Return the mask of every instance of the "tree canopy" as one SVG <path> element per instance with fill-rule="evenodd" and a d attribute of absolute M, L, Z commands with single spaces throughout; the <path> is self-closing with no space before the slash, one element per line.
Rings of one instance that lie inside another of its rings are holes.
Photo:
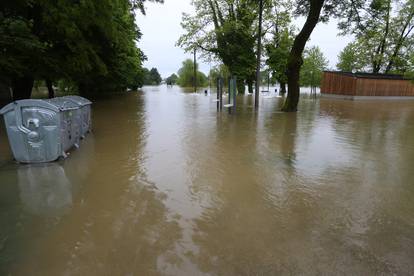
<path fill-rule="evenodd" d="M 319 87 L 321 83 L 323 71 L 327 69 L 328 65 L 328 60 L 323 54 L 320 48 L 316 46 L 309 48 L 304 51 L 303 65 L 301 69 L 300 76 L 300 82 L 301 86 L 308 87 Z"/>
<path fill-rule="evenodd" d="M 190 87 L 194 86 L 194 62 L 190 59 L 186 59 L 188 60 L 183 61 L 182 66 L 179 70 L 178 73 L 178 80 L 177 82 L 180 86 L 185 87 Z M 206 76 L 202 72 L 198 71 L 198 64 L 196 64 L 197 76 L 197 86 L 205 86 L 208 84 L 208 80 Z"/>
<path fill-rule="evenodd" d="M 186 32 L 176 43 L 188 51 L 195 49 L 200 50 L 205 55 L 214 57 L 224 64 L 232 74 L 237 76 L 239 83 L 247 82 L 251 86 L 255 76 L 255 69 L 256 63 L 255 48 L 256 44 L 258 7 L 257 1 L 249 0 L 231 1 L 233 0 L 194 0 L 193 2 L 196 12 L 194 15 L 184 14 L 182 21 L 182 25 Z M 238 92 L 244 92 L 244 85 L 239 88 L 243 90 Z"/>
<path fill-rule="evenodd" d="M 275 9 L 276 16 L 273 27 L 271 33 L 272 38 L 265 44 L 265 50 L 267 57 L 266 64 L 268 65 L 269 69 L 272 74 L 272 83 L 277 81 L 280 85 L 282 95 L 286 93 L 287 73 L 287 69 L 288 61 L 290 50 L 292 46 L 294 37 L 294 29 L 291 23 L 291 18 L 288 10 L 287 9 L 280 11 L 279 9 Z"/>
<path fill-rule="evenodd" d="M 19 1 L 5 0 L 0 3 L 0 47 L 4 53 L 0 57 L 0 73 L 3 81 L 11 85 L 15 98 L 29 98 L 35 79 L 45 79 L 51 81 L 64 79 L 74 83 L 82 94 L 94 92 L 122 90 L 140 84 L 142 69 L 141 65 L 145 57 L 136 45 L 136 41 L 142 36 L 135 22 L 135 11 L 143 8 L 144 0 L 93 0 L 83 1 L 23 0 Z"/>
<path fill-rule="evenodd" d="M 174 73 L 170 75 L 166 80 L 167 85 L 173 85 L 177 84 L 178 78 L 178 76 Z"/>
<path fill-rule="evenodd" d="M 158 85 L 160 84 L 162 80 L 161 76 L 156 68 L 153 68 L 149 70 L 146 68 L 143 69 L 144 79 L 144 85 Z"/>
<path fill-rule="evenodd" d="M 410 0 L 401 1 L 383 0 L 359 1 L 354 1 L 355 9 L 346 9 L 348 17 L 341 20 L 339 26 L 343 34 L 351 34 L 355 36 L 355 40 L 344 49 L 339 56 L 340 60 L 338 67 L 340 68 L 370 71 L 374 73 L 385 73 L 396 72 L 403 73 L 407 71 L 409 66 L 408 62 L 413 49 L 414 41 L 413 28 L 414 30 L 414 1 Z"/>

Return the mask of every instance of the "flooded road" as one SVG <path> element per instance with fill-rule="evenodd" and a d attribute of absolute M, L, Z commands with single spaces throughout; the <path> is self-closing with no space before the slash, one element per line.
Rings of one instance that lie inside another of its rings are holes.
<path fill-rule="evenodd" d="M 302 98 L 299 113 L 289 114 L 278 112 L 282 100 L 274 97 L 262 97 L 260 112 L 253 113 L 253 96 L 239 96 L 237 115 L 216 112 L 215 95 L 184 93 L 180 88 L 144 87 L 142 92 L 100 100 L 93 105 L 93 133 L 84 140 L 79 150 L 72 151 L 69 159 L 45 165 L 17 165 L 13 161 L 2 125 L 0 129 L 0 275 L 271 275 L 284 274 L 411 275 L 414 271 L 414 102 L 352 101 Z"/>

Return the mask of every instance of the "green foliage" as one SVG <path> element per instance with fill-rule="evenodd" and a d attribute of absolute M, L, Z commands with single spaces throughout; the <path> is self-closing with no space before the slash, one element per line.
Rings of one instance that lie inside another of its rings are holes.
<path fill-rule="evenodd" d="M 287 83 L 287 67 L 290 50 L 292 46 L 293 42 L 293 33 L 286 28 L 285 29 L 274 34 L 274 38 L 272 42 L 266 45 L 266 50 L 268 58 L 266 62 L 269 68 L 272 73 L 272 81 L 276 81 L 280 83 Z"/>
<path fill-rule="evenodd" d="M 304 59 L 303 65 L 301 69 L 300 76 L 300 82 L 301 86 L 310 87 L 319 87 L 321 83 L 323 71 L 327 69 L 328 63 L 327 59 L 324 56 L 322 52 L 319 47 L 315 46 L 305 50 L 304 55 Z"/>
<path fill-rule="evenodd" d="M 355 36 L 355 41 L 347 47 L 356 49 L 356 62 L 355 67 L 376 73 L 382 72 L 385 73 L 396 72 L 403 73 L 409 70 L 409 57 L 412 51 L 412 45 L 414 45 L 414 38 L 413 34 L 414 26 L 414 1 L 410 0 L 399 1 L 385 0 L 377 0 L 367 1 L 355 0 L 355 9 L 348 11 L 347 16 L 341 20 L 339 26 L 343 34 L 351 34 Z M 351 57 L 349 51 L 344 53 L 344 61 L 349 62 Z M 357 58 L 361 56 L 364 58 Z"/>
<path fill-rule="evenodd" d="M 22 75 L 23 73 L 31 70 L 31 61 L 37 61 L 39 56 L 42 56 L 46 47 L 31 31 L 33 27 L 33 22 L 16 14 L 5 14 L 4 12 L 0 12 L 0 47 L 1 51 L 0 60 L 0 74 L 2 78 L 6 78 L 12 75 Z"/>
<path fill-rule="evenodd" d="M 182 67 L 179 69 L 178 74 L 178 80 L 177 82 L 180 86 L 185 87 L 190 87 L 194 86 L 194 63 L 191 59 L 187 59 L 182 63 Z M 201 72 L 197 70 L 197 86 L 199 87 L 208 85 L 208 80 L 206 76 Z M 197 66 L 196 69 L 199 65 L 195 65 Z"/>
<path fill-rule="evenodd" d="M 217 79 L 220 77 L 226 80 L 230 77 L 231 74 L 230 73 L 227 67 L 223 64 L 220 65 L 211 69 L 209 73 L 209 78 L 211 79 L 212 83 L 212 84 L 215 88 L 217 85 Z M 225 81 L 224 85 L 227 86 L 227 84 Z"/>
<path fill-rule="evenodd" d="M 354 43 L 350 43 L 341 51 L 338 57 L 339 60 L 337 66 L 338 70 L 344 71 L 347 72 L 362 71 L 366 65 L 367 60 L 363 54 L 363 49 L 359 49 L 358 44 Z"/>
<path fill-rule="evenodd" d="M 156 68 L 152 68 L 151 70 L 144 68 L 143 71 L 144 79 L 143 84 L 146 85 L 158 85 L 161 83 L 162 79 L 157 69 Z"/>
<path fill-rule="evenodd" d="M 178 77 L 177 75 L 173 73 L 173 74 L 169 76 L 166 80 L 167 85 L 175 85 L 178 81 Z"/>
<path fill-rule="evenodd" d="M 212 56 L 225 64 L 231 73 L 237 76 L 239 82 L 254 78 L 256 63 L 256 56 L 255 52 L 257 33 L 258 6 L 257 1 L 249 0 L 234 1 L 230 0 L 194 0 L 193 3 L 196 13 L 192 16 L 183 14 L 182 25 L 186 32 L 176 43 L 187 51 L 193 51 L 194 48 L 201 50 L 203 55 L 209 58 Z M 267 3 L 271 1 L 264 1 Z"/>
<path fill-rule="evenodd" d="M 2 78 L 12 82 L 19 82 L 19 78 L 26 76 L 26 79 L 39 79 L 64 80 L 75 83 L 82 94 L 95 92 L 123 90 L 139 86 L 142 78 L 142 61 L 146 58 L 136 46 L 136 42 L 141 35 L 135 23 L 135 8 L 143 8 L 144 0 L 97 0 L 79 1 L 63 0 L 59 1 L 51 0 L 22 0 L 18 1 L 6 0 L 0 4 L 0 48 L 3 53 L 0 57 L 0 71 Z"/>

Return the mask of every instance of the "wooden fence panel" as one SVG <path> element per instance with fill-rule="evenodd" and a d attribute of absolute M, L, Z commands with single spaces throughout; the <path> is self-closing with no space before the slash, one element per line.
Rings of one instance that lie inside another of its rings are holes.
<path fill-rule="evenodd" d="M 385 79 L 386 78 L 362 77 L 358 78 L 346 73 L 324 72 L 321 85 L 321 94 L 332 94 L 350 96 L 393 96 L 397 97 L 402 96 L 410 96 L 414 97 L 414 84 L 409 80 L 389 78 Z"/>

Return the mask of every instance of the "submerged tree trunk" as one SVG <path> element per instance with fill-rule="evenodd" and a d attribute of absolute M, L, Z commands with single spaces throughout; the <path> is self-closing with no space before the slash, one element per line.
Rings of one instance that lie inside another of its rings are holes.
<path fill-rule="evenodd" d="M 251 80 L 247 80 L 248 92 L 250 94 L 254 93 L 253 92 L 253 81 Z"/>
<path fill-rule="evenodd" d="M 284 82 L 280 82 L 280 93 L 281 95 L 285 95 L 287 91 L 286 90 L 286 83 Z"/>
<path fill-rule="evenodd" d="M 237 90 L 239 94 L 244 94 L 245 92 L 245 86 L 244 81 L 243 79 L 239 79 L 238 81 L 237 79 Z"/>
<path fill-rule="evenodd" d="M 30 99 L 31 97 L 32 90 L 34 83 L 34 79 L 32 76 L 24 75 L 26 76 L 18 77 L 13 79 L 12 84 L 13 100 Z"/>
<path fill-rule="evenodd" d="M 47 79 L 45 80 L 48 91 L 48 98 L 50 99 L 55 97 L 55 92 L 53 88 L 53 86 L 51 80 Z"/>
<path fill-rule="evenodd" d="M 255 108 L 257 111 L 259 104 L 259 100 L 260 80 L 260 76 L 261 56 L 262 46 L 261 44 L 262 34 L 263 4 L 263 0 L 259 0 L 259 17 L 258 36 L 257 57 L 256 77 L 255 92 Z"/>
<path fill-rule="evenodd" d="M 304 50 L 306 44 L 310 36 L 318 22 L 322 8 L 324 4 L 325 0 L 310 0 L 310 8 L 308 16 L 306 21 L 302 29 L 295 39 L 292 47 L 288 61 L 288 94 L 283 107 L 282 110 L 286 112 L 296 112 L 300 94 L 300 87 L 299 83 L 300 77 L 300 69 L 303 63 L 302 54 Z"/>

